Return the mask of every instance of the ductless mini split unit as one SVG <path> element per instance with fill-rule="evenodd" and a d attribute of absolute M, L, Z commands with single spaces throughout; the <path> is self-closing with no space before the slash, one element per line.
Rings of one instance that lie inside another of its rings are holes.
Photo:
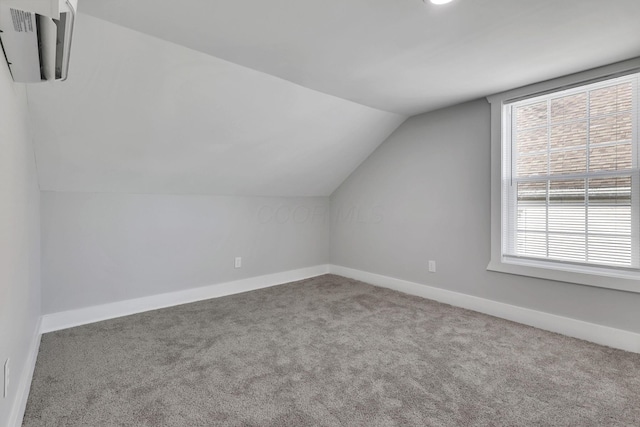
<path fill-rule="evenodd" d="M 0 38 L 6 59 L 15 82 L 30 83 L 61 80 L 66 80 L 68 74 L 71 42 L 75 20 L 77 0 L 0 0 Z"/>

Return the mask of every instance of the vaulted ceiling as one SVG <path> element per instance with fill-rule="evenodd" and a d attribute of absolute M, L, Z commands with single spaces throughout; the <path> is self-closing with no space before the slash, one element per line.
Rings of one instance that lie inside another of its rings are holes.
<path fill-rule="evenodd" d="M 329 195 L 405 118 L 401 116 L 378 110 L 308 89 L 284 80 L 82 14 L 78 19 L 75 33 L 70 78 L 62 83 L 28 86 L 30 108 L 36 124 L 35 143 L 41 190 L 63 191 L 248 195 L 307 196 Z"/>
<path fill-rule="evenodd" d="M 28 86 L 28 96 L 34 121 L 36 153 L 42 190 L 77 191 L 308 196 L 331 194 L 352 171 L 410 115 L 640 55 L 640 0 L 549 0 L 527 1 L 501 0 L 457 0 L 440 8 L 420 0 L 273 0 L 268 2 L 255 0 L 80 0 L 69 79 L 64 83 Z"/>
<path fill-rule="evenodd" d="M 456 102 L 473 99 L 526 84 L 630 58 L 640 54 L 640 0 L 455 0 L 448 5 L 438 6 L 419 0 L 183 0 L 177 2 L 154 0 L 81 0 L 80 9 L 94 16 L 239 64 L 277 76 L 304 86 L 383 110 L 409 115 L 413 115 Z"/>

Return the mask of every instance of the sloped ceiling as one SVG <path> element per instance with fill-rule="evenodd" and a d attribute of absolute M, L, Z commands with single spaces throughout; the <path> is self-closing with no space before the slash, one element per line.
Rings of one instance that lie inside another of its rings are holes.
<path fill-rule="evenodd" d="M 28 86 L 28 95 L 34 122 L 36 151 L 41 189 L 54 191 L 301 196 L 329 195 L 408 116 L 543 80 L 635 57 L 640 55 L 639 0 L 457 0 L 441 8 L 418 0 L 269 0 L 80 0 L 69 80 L 63 83 Z"/>
<path fill-rule="evenodd" d="M 438 6 L 419 0 L 193 0 L 168 1 L 152 0 L 81 0 L 81 10 L 106 20 L 298 83 L 304 86 L 383 110 L 412 115 L 509 89 L 634 57 L 640 55 L 640 0 L 455 0 L 448 5 Z"/>
<path fill-rule="evenodd" d="M 41 190 L 57 191 L 284 196 L 327 196 L 406 118 L 307 89 L 287 81 L 85 15 L 80 14 L 75 30 L 70 78 L 64 83 L 28 85 L 28 95 L 35 128 L 35 144 Z"/>

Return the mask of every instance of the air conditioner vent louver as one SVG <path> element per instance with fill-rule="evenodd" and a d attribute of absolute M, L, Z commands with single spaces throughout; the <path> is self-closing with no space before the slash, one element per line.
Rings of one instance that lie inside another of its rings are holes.
<path fill-rule="evenodd" d="M 58 20 L 44 15 L 0 4 L 0 38 L 6 59 L 9 65 L 14 81 L 26 83 L 60 80 L 66 80 L 68 71 L 71 42 L 75 17 L 75 9 L 68 0 L 61 9 Z"/>

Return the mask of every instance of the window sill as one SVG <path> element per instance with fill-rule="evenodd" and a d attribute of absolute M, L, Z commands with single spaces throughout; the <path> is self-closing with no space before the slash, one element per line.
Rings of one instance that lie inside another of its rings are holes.
<path fill-rule="evenodd" d="M 522 261 L 517 260 L 508 262 L 492 260 L 487 267 L 487 270 L 497 272 L 563 282 L 597 287 L 630 292 L 640 293 L 640 273 L 630 272 L 623 272 L 612 270 L 603 269 L 590 273 L 571 271 L 571 267 L 559 266 L 550 267 L 546 266 L 534 265 L 538 262 Z"/>

